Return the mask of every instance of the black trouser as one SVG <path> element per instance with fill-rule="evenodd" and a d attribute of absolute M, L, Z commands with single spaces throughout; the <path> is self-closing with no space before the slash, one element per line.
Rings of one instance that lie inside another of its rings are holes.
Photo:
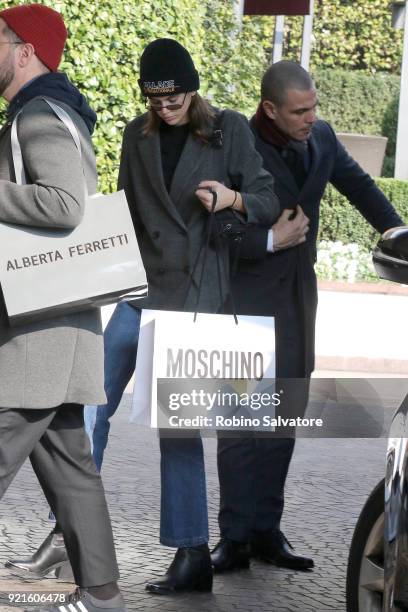
<path fill-rule="evenodd" d="M 237 438 L 223 437 L 218 439 L 218 471 L 220 483 L 220 500 L 219 523 L 221 535 L 232 540 L 244 542 L 249 541 L 252 529 L 260 530 L 279 529 L 284 503 L 284 487 L 295 440 L 286 438 L 259 438 L 255 437 Z"/>
<path fill-rule="evenodd" d="M 295 442 L 295 431 L 287 432 L 291 437 L 274 437 L 263 432 L 241 433 L 242 437 L 224 431 L 219 433 L 217 458 L 220 489 L 220 500 L 219 523 L 221 536 L 237 541 L 245 542 L 249 540 L 251 531 L 260 530 L 279 529 L 284 505 L 284 487 Z M 276 318 L 276 336 L 277 376 L 282 378 L 277 380 L 276 389 L 284 388 L 283 401 L 279 411 L 282 416 L 303 416 L 307 405 L 310 379 L 304 378 L 302 334 L 296 310 L 292 308 L 287 311 L 284 316 Z"/>
<path fill-rule="evenodd" d="M 53 409 L 18 409 L 0 408 L 0 500 L 24 461 L 29 457 L 33 468 L 51 508 L 55 515 L 62 530 L 76 582 L 81 587 L 97 586 L 116 581 L 119 576 L 116 560 L 111 526 L 102 482 L 93 462 L 88 437 L 84 431 L 83 406 L 75 404 L 65 404 Z"/>

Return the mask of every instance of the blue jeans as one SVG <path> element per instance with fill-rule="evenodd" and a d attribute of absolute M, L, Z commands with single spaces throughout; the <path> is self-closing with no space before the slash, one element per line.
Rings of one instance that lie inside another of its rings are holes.
<path fill-rule="evenodd" d="M 189 438 L 176 438 L 160 437 L 161 459 L 161 515 L 160 540 L 162 544 L 173 547 L 196 546 L 208 542 L 208 523 L 205 472 L 202 439 L 192 431 Z M 95 407 L 87 406 L 85 413 L 86 428 L 92 430 L 94 417 L 95 423 L 93 430 L 93 455 L 97 470 L 101 470 L 104 452 L 107 444 L 110 426 L 109 418 L 115 413 L 127 384 L 133 374 L 135 367 L 140 324 L 141 311 L 124 302 L 120 302 L 116 308 L 104 333 L 105 359 L 105 390 L 108 400 L 107 404 L 98 406 L 95 414 Z"/>
<path fill-rule="evenodd" d="M 84 405 L 84 427 L 90 441 L 91 448 L 91 452 L 93 452 L 93 433 L 95 425 L 96 418 L 97 406 L 93 405 Z"/>
<path fill-rule="evenodd" d="M 104 342 L 105 364 L 104 368 L 105 384 L 105 390 L 108 402 L 97 407 L 93 432 L 93 456 L 98 472 L 101 468 L 105 449 L 107 445 L 110 427 L 109 419 L 114 415 L 122 398 L 123 393 L 134 371 L 135 367 L 141 315 L 141 310 L 131 306 L 126 302 L 119 302 L 104 332 Z M 92 416 L 87 410 L 87 427 Z"/>
<path fill-rule="evenodd" d="M 199 431 L 195 432 L 188 432 L 189 437 L 168 438 L 162 434 L 160 439 L 161 461 L 161 509 L 160 542 L 166 546 L 175 547 L 192 547 L 207 543 L 209 538 L 206 485 L 203 446 Z"/>

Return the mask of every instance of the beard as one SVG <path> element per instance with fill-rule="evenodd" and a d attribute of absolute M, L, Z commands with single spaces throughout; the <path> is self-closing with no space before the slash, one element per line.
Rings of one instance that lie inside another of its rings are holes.
<path fill-rule="evenodd" d="M 2 96 L 13 80 L 15 75 L 14 66 L 13 68 L 12 59 L 10 54 L 5 60 L 1 66 L 0 64 L 0 96 Z"/>

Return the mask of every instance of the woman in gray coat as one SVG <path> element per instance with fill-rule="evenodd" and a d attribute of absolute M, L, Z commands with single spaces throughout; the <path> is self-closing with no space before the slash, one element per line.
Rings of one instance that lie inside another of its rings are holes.
<path fill-rule="evenodd" d="M 145 308 L 190 311 L 195 310 L 203 253 L 199 254 L 208 222 L 212 201 L 211 189 L 217 193 L 216 211 L 230 207 L 244 214 L 249 222 L 272 224 L 278 213 L 278 203 L 274 194 L 272 177 L 262 169 L 262 162 L 254 147 L 251 133 L 245 117 L 233 111 L 219 112 L 198 95 L 199 77 L 189 53 L 174 40 L 160 38 L 147 46 L 141 59 L 139 84 L 148 104 L 149 112 L 129 123 L 125 131 L 118 187 L 125 189 L 133 218 L 149 283 L 149 297 L 142 303 Z M 165 593 L 183 590 L 212 590 L 212 571 L 208 546 L 208 524 L 203 449 L 200 436 L 192 433 L 190 437 L 177 438 L 161 437 L 161 543 L 179 549 L 169 569 L 163 578 L 152 581 L 146 587 L 150 592 Z M 217 278 L 216 250 L 209 248 L 199 306 L 201 312 L 219 313 L 228 293 L 228 248 L 223 246 L 219 254 L 221 266 L 221 290 Z M 199 260 L 196 270 L 192 269 L 197 256 Z"/>

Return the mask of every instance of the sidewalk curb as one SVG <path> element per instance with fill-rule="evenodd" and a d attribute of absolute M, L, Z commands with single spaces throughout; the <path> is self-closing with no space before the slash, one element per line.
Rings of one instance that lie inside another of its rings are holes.
<path fill-rule="evenodd" d="M 318 280 L 318 291 L 334 291 L 350 293 L 376 294 L 387 295 L 397 295 L 408 296 L 408 286 L 390 282 L 385 282 L 371 283 L 367 282 L 353 283 L 349 283 L 345 281 L 336 281 Z"/>
<path fill-rule="evenodd" d="M 322 356 L 316 355 L 315 370 L 351 371 L 373 373 L 379 373 L 401 375 L 408 375 L 408 360 L 404 360 L 381 358 L 355 357 L 341 356 Z"/>

